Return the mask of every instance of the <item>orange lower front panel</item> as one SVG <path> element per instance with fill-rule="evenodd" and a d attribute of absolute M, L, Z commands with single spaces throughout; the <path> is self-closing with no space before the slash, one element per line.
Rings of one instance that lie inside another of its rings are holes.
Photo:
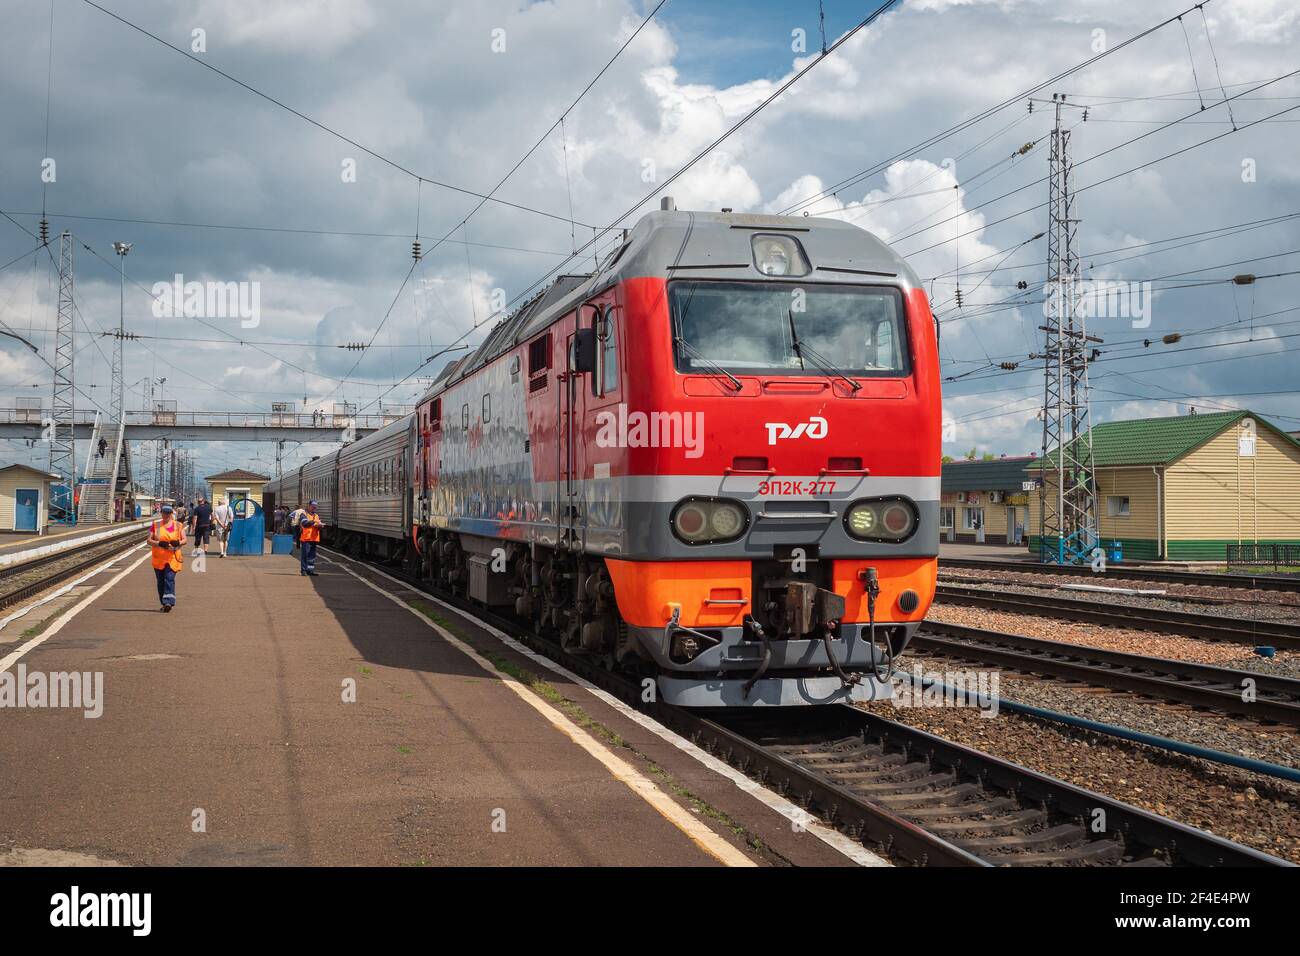
<path fill-rule="evenodd" d="M 876 621 L 898 623 L 923 620 L 933 600 L 937 574 L 937 557 L 865 560 L 835 560 L 832 574 L 834 591 L 846 598 L 845 622 L 865 622 L 869 619 L 865 586 L 861 573 L 869 567 L 876 567 L 880 591 L 876 601 Z M 898 603 L 899 596 L 909 588 L 919 596 L 919 604 L 912 613 L 904 613 Z"/>
<path fill-rule="evenodd" d="M 745 614 L 752 613 L 752 574 L 750 561 L 635 562 L 606 559 L 620 612 L 629 625 L 660 628 L 670 619 L 674 604 L 681 607 L 680 623 L 695 628 L 717 628 L 742 625 Z M 832 575 L 834 591 L 846 598 L 845 622 L 866 622 L 868 618 L 865 583 L 858 575 L 868 567 L 876 567 L 881 590 L 876 605 L 877 622 L 921 621 L 933 600 L 937 569 L 937 558 L 897 558 L 868 560 L 834 560 Z M 898 597 L 908 588 L 916 592 L 920 600 L 917 610 L 905 614 L 898 606 Z"/>
<path fill-rule="evenodd" d="M 662 627 L 672 615 L 672 605 L 681 605 L 681 623 L 693 627 L 715 628 L 741 625 L 745 614 L 750 613 L 751 564 L 747 561 L 630 562 L 606 559 L 620 612 L 628 624 L 644 627 Z"/>

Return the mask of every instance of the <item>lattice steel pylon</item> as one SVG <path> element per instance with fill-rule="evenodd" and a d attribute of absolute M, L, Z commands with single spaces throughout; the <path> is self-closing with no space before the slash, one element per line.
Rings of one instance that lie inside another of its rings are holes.
<path fill-rule="evenodd" d="M 74 427 L 75 395 L 74 368 L 73 238 L 70 232 L 65 231 L 60 234 L 56 341 L 49 441 L 49 471 L 58 475 L 71 488 L 76 484 L 76 464 Z"/>
<path fill-rule="evenodd" d="M 1048 281 L 1044 304 L 1045 323 L 1044 386 L 1041 481 L 1039 488 L 1039 544 L 1041 561 L 1070 565 L 1090 558 L 1099 541 L 1088 375 L 1089 349 L 1085 310 L 1080 309 L 1079 266 L 1077 239 L 1078 223 L 1072 186 L 1072 162 L 1069 155 L 1070 130 L 1062 124 L 1065 94 L 1054 94 L 1055 124 L 1051 136 L 1049 187 Z"/>

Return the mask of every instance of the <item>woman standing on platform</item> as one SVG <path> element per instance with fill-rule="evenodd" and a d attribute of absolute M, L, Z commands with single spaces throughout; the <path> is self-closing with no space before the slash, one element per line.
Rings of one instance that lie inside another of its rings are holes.
<path fill-rule="evenodd" d="M 175 519 L 173 507 L 165 503 L 161 509 L 161 519 L 152 524 L 148 540 L 152 553 L 152 563 L 155 573 L 161 612 L 170 612 L 176 603 L 175 588 L 175 576 L 183 567 L 182 549 L 187 542 L 183 524 Z"/>

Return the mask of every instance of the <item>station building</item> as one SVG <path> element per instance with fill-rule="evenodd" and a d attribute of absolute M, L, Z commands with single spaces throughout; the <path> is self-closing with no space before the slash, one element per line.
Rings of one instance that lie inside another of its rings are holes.
<path fill-rule="evenodd" d="M 249 498 L 261 506 L 263 489 L 271 479 L 267 476 L 243 469 L 234 469 L 205 477 L 210 489 L 209 502 L 214 505 L 219 499 L 224 498 L 227 504 L 233 506 L 236 501 L 242 498 Z"/>
<path fill-rule="evenodd" d="M 1036 460 L 1033 456 L 1019 457 L 1003 457 L 991 460 L 964 460 L 943 463 L 941 474 L 940 534 L 942 541 L 1020 546 L 1025 545 L 1028 529 L 1028 497 L 1024 487 L 1027 477 L 1026 466 Z"/>
<path fill-rule="evenodd" d="M 17 463 L 0 468 L 0 532 L 27 534 L 42 534 L 46 532 L 52 483 L 59 481 L 59 475 Z"/>
<path fill-rule="evenodd" d="M 1124 559 L 1223 561 L 1229 543 L 1300 544 L 1300 441 L 1249 410 L 1099 423 L 1092 428 L 1100 539 L 1109 552 L 1112 542 L 1119 541 Z M 1039 549 L 1039 492 L 1028 493 L 1027 543 L 1032 554 Z M 1043 479 L 1046 495 L 1055 494 L 1054 476 L 1036 458 L 1025 467 L 1030 479 Z"/>

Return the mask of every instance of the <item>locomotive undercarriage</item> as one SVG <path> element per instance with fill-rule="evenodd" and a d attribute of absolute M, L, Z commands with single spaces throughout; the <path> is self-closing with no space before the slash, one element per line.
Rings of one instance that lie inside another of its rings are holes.
<path fill-rule="evenodd" d="M 511 542 L 439 530 L 428 530 L 421 534 L 419 552 L 408 561 L 409 569 L 437 586 L 484 605 L 504 610 L 531 623 L 536 633 L 557 640 L 565 650 L 589 657 L 610 669 L 619 667 L 640 674 L 649 660 L 629 637 L 628 628 L 618 612 L 613 584 L 603 560 L 579 553 L 562 552 L 545 546 Z"/>
<path fill-rule="evenodd" d="M 828 562 L 812 562 L 810 572 L 782 559 L 754 564 L 755 615 L 747 616 L 745 626 L 698 630 L 680 625 L 674 617 L 661 629 L 630 627 L 619 614 L 613 582 L 602 557 L 529 543 L 511 542 L 441 530 L 425 530 L 407 557 L 408 570 L 438 587 L 529 622 L 536 633 L 558 642 L 565 650 L 638 677 L 656 676 L 665 699 L 690 706 L 797 705 L 886 698 L 890 692 L 886 671 L 891 659 L 908 642 L 915 625 L 881 625 L 872 633 L 870 625 L 841 623 L 845 601 L 829 589 Z"/>

